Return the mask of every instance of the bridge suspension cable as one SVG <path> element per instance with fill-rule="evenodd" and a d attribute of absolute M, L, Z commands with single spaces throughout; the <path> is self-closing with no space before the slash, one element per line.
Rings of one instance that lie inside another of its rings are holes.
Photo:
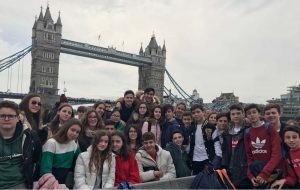
<path fill-rule="evenodd" d="M 182 97 L 187 101 L 191 103 L 192 101 L 193 103 L 193 101 L 192 97 L 181 88 L 181 87 L 175 80 L 168 71 L 169 70 L 165 70 L 168 77 L 175 88 Z"/>
<path fill-rule="evenodd" d="M 164 87 L 164 91 L 166 95 L 171 96 L 169 98 L 173 100 L 178 100 L 178 99 L 165 85 Z"/>
<path fill-rule="evenodd" d="M 22 50 L 12 55 L 1 60 L 0 61 L 0 72 L 1 72 L 7 69 L 17 62 L 21 59 L 31 51 L 33 46 L 31 45 Z"/>

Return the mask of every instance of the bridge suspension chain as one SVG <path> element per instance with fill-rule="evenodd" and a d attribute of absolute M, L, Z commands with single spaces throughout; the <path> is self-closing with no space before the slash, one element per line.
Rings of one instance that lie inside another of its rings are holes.
<path fill-rule="evenodd" d="M 185 100 L 191 103 L 192 101 L 193 103 L 193 100 L 191 96 L 184 91 L 181 87 L 175 80 L 168 71 L 169 70 L 165 70 L 168 77 L 175 88 Z"/>
<path fill-rule="evenodd" d="M 164 92 L 169 96 L 170 94 L 170 98 L 173 99 L 178 100 L 178 99 L 165 85 L 164 88 Z"/>
<path fill-rule="evenodd" d="M 0 72 L 1 72 L 7 69 L 17 62 L 21 59 L 31 51 L 33 46 L 31 45 L 22 50 L 12 55 L 1 60 L 0 61 Z"/>

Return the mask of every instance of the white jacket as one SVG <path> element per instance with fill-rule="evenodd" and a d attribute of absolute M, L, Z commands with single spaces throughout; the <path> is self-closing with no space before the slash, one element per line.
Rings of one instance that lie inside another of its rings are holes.
<path fill-rule="evenodd" d="M 90 172 L 89 168 L 89 164 L 91 153 L 91 145 L 87 150 L 86 152 L 81 153 L 77 159 L 74 174 L 74 179 L 75 183 L 74 185 L 74 189 L 94 189 L 95 184 L 97 175 L 96 172 Z M 109 188 L 114 187 L 115 175 L 115 156 L 113 153 L 110 168 L 109 165 L 108 160 L 105 160 L 103 165 L 102 178 L 102 188 Z"/>
<path fill-rule="evenodd" d="M 150 180 L 155 180 L 154 171 L 155 170 L 144 171 L 143 167 L 155 166 L 161 171 L 164 173 L 163 177 L 159 179 L 162 180 L 166 180 L 176 178 L 176 172 L 170 152 L 163 150 L 160 146 L 156 145 L 157 153 L 157 157 L 156 161 L 152 159 L 152 158 L 143 148 L 138 151 L 136 155 L 136 159 L 138 164 L 139 169 L 139 173 L 141 177 L 143 182 L 152 181 Z"/>

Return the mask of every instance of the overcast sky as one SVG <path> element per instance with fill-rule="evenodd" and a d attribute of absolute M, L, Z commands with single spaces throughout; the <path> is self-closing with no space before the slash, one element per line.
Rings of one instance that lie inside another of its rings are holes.
<path fill-rule="evenodd" d="M 191 94 L 193 89 L 197 89 L 204 102 L 210 102 L 222 92 L 233 92 L 243 102 L 265 103 L 268 99 L 277 98 L 282 94 L 286 93 L 286 86 L 299 85 L 300 57 L 300 0 L 166 0 L 69 0 L 59 1 L 49 0 L 50 9 L 53 20 L 56 21 L 60 10 L 63 27 L 63 38 L 80 42 L 88 43 L 105 47 L 113 45 L 119 50 L 138 54 L 142 42 L 144 48 L 149 42 L 154 30 L 158 44 L 162 46 L 165 39 L 167 51 L 167 57 L 166 68 L 185 91 Z M 64 54 L 60 55 L 59 88 L 64 89 L 64 80 L 68 96 L 77 97 L 100 98 L 115 98 L 123 95 L 124 90 L 130 89 L 137 90 L 138 80 L 138 68 L 130 66 Z M 30 0 L 22 1 L 16 0 L 0 1 L 0 60 L 30 45 L 32 28 L 35 16 L 39 14 L 41 4 L 44 12 L 48 1 Z M 29 88 L 31 57 L 30 53 L 20 63 L 20 67 L 24 64 L 23 82 L 21 86 L 21 71 L 19 75 L 19 85 L 17 85 L 18 77 L 18 63 L 12 69 L 13 77 L 10 85 L 7 70 L 0 73 L 0 91 L 6 91 L 8 87 L 14 92 L 20 91 L 28 92 Z M 165 86 L 175 90 L 166 76 Z M 100 42 L 97 38 L 101 34 Z"/>

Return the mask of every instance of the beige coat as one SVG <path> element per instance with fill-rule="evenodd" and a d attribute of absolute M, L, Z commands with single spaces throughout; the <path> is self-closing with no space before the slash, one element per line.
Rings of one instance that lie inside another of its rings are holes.
<path fill-rule="evenodd" d="M 143 148 L 138 151 L 136 155 L 136 158 L 138 165 L 140 177 L 141 177 L 143 182 L 145 182 L 155 180 L 154 171 L 155 170 L 144 171 L 143 167 L 156 166 L 161 171 L 164 173 L 163 177 L 159 179 L 162 180 L 167 180 L 171 179 L 176 178 L 176 172 L 170 152 L 163 150 L 160 146 L 156 145 L 157 153 L 157 157 L 156 161 L 152 159 L 152 158 Z"/>

